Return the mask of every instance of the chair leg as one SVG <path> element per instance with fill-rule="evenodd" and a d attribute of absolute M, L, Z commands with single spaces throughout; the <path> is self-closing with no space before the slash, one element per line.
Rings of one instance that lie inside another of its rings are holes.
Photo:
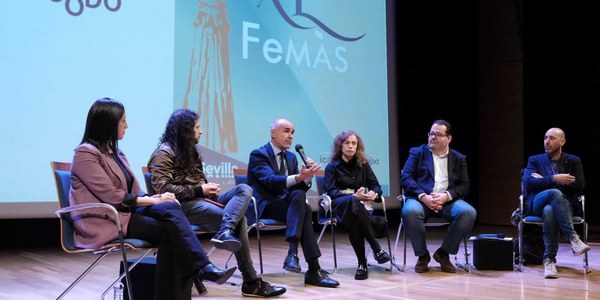
<path fill-rule="evenodd" d="M 465 237 L 463 238 L 464 248 L 465 264 L 461 263 L 458 262 L 458 254 L 455 255 L 455 262 L 456 266 L 468 272 L 470 271 L 469 256 L 470 255 L 468 251 L 467 245 L 467 238 Z"/>
<path fill-rule="evenodd" d="M 387 235 L 386 235 L 389 253 L 389 254 L 391 257 L 390 261 L 390 265 L 389 269 L 385 269 L 391 272 L 393 272 L 394 267 L 400 271 L 402 271 L 400 266 L 395 262 L 395 259 L 394 252 L 392 252 L 391 241 L 389 234 L 389 225 L 387 222 L 387 216 L 386 219 L 386 227 Z"/>
<path fill-rule="evenodd" d="M 400 266 L 395 263 L 395 258 L 394 256 L 395 248 L 393 253 L 391 246 L 391 242 L 389 234 L 389 225 L 387 215 L 387 211 L 385 205 L 385 201 L 384 203 L 383 210 L 386 227 L 386 234 L 388 249 L 390 257 L 390 265 L 389 269 L 385 269 L 391 272 L 393 272 L 394 267 L 401 271 L 401 270 Z"/>
<path fill-rule="evenodd" d="M 229 268 L 228 267 L 228 264 L 232 257 L 233 257 L 234 253 L 232 251 L 229 256 L 225 263 L 225 269 Z"/>
<path fill-rule="evenodd" d="M 524 251 L 523 247 L 524 247 L 523 235 L 524 225 L 523 221 L 518 222 L 518 239 L 519 251 L 517 269 L 521 273 L 523 269 L 524 257 Z"/>
<path fill-rule="evenodd" d="M 123 267 L 126 279 L 126 285 L 128 289 L 128 295 L 130 300 L 133 300 L 133 292 L 130 274 L 128 266 L 127 258 L 123 235 L 119 229 L 119 237 L 121 249 L 123 263 Z M 147 253 L 150 251 L 146 252 Z"/>
<path fill-rule="evenodd" d="M 331 226 L 332 242 L 333 246 L 334 266 L 334 273 L 337 269 L 337 259 L 336 248 L 335 231 L 335 224 L 333 223 L 329 226 Z M 333 220 L 332 218 L 331 220 Z"/>
<path fill-rule="evenodd" d="M 403 261 L 402 271 L 406 270 L 407 252 L 407 236 L 405 231 L 403 238 L 404 242 Z"/>
<path fill-rule="evenodd" d="M 123 264 L 123 266 L 124 272 L 120 274 L 120 276 L 110 284 L 108 288 L 104 291 L 100 299 L 104 299 L 106 295 L 110 292 L 111 288 L 118 282 L 122 280 L 125 276 L 126 277 L 129 272 L 145 257 L 153 250 L 155 249 L 151 248 L 148 248 L 150 249 L 145 250 L 134 262 L 126 268 L 128 264 L 128 263 Z M 132 294 L 132 287 L 131 287 L 129 279 L 126 279 L 128 288 L 129 299 L 133 299 Z"/>
<path fill-rule="evenodd" d="M 322 239 L 322 237 L 328 225 L 329 224 L 324 224 L 318 239 L 317 242 L 317 244 L 319 244 L 321 239 Z"/>
<path fill-rule="evenodd" d="M 585 274 L 587 274 L 591 273 L 591 269 L 589 268 L 588 257 L 588 256 L 589 251 L 584 254 L 583 264 Z M 587 222 L 585 222 L 583 223 L 583 227 L 584 243 L 588 244 L 587 243 L 588 239 L 588 226 Z"/>
<path fill-rule="evenodd" d="M 385 269 L 387 270 L 391 272 L 392 272 L 394 267 L 395 267 L 394 262 L 393 256 L 392 254 L 391 241 L 389 236 L 389 232 L 387 232 L 389 228 L 389 227 L 387 223 L 387 218 L 386 220 L 386 235 L 388 248 L 388 252 L 390 256 L 390 264 L 389 269 Z"/>
<path fill-rule="evenodd" d="M 100 255 L 83 273 L 68 287 L 62 292 L 60 296 L 57 297 L 57 300 L 61 299 L 77 284 L 98 264 L 101 260 L 107 256 L 110 252 L 107 251 L 107 252 Z"/>
<path fill-rule="evenodd" d="M 468 244 L 466 236 L 464 239 L 465 254 L 466 266 L 467 269 L 466 270 L 468 273 L 470 270 L 470 266 L 471 266 L 469 262 L 469 258 L 470 254 L 468 250 Z"/>
<path fill-rule="evenodd" d="M 262 249 L 259 225 L 256 226 L 257 238 L 258 248 L 259 256 L 260 274 L 260 276 L 262 276 L 264 271 L 263 270 L 263 264 Z"/>
<path fill-rule="evenodd" d="M 396 262 L 395 254 L 397 253 L 397 245 L 399 241 L 403 225 L 402 221 L 401 221 L 397 232 L 396 239 L 394 245 L 394 249 L 392 253 L 391 252 L 393 264 L 399 271 L 403 272 L 405 271 L 406 259 L 406 255 L 404 252 L 404 266 L 402 267 L 399 266 Z"/>
<path fill-rule="evenodd" d="M 210 256 L 216 249 L 216 247 L 212 246 L 214 247 L 210 247 L 212 248 L 207 252 L 207 256 Z"/>

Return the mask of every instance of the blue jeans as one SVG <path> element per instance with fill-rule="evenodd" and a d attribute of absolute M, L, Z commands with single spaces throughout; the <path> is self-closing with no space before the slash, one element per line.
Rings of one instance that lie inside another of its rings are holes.
<path fill-rule="evenodd" d="M 533 206 L 529 214 L 536 216 L 541 216 L 543 220 L 543 235 L 545 247 L 544 256 L 544 260 L 549 259 L 555 262 L 559 244 L 559 234 L 561 230 L 569 240 L 575 235 L 577 235 L 572 222 L 572 211 L 571 204 L 561 191 L 557 189 L 548 189 L 536 194 L 533 200 Z"/>
<path fill-rule="evenodd" d="M 405 228 L 405 233 L 412 243 L 415 256 L 422 256 L 428 254 L 425 238 L 425 229 L 424 222 L 431 216 L 442 217 L 450 222 L 446 236 L 443 241 L 441 248 L 449 254 L 456 254 L 463 239 L 471 230 L 476 218 L 476 210 L 468 203 L 460 199 L 454 200 L 444 205 L 441 211 L 437 213 L 426 207 L 423 203 L 416 199 L 412 198 L 407 198 L 402 211 L 402 218 Z"/>
<path fill-rule="evenodd" d="M 201 229 L 209 231 L 218 231 L 221 227 L 225 226 L 233 229 L 235 235 L 240 241 L 242 246 L 235 254 L 236 260 L 245 282 L 259 278 L 254 268 L 250 253 L 247 225 L 247 221 L 245 216 L 245 212 L 251 199 L 252 193 L 252 188 L 245 184 L 239 184 L 232 189 L 220 195 L 215 201 L 225 205 L 224 209 L 201 199 L 190 201 L 186 201 L 182 203 L 182 208 L 187 218 L 191 224 L 198 225 Z"/>

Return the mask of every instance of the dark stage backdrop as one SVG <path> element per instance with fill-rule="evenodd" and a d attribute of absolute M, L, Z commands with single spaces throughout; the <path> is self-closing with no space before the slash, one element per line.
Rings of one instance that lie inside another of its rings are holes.
<path fill-rule="evenodd" d="M 563 151 L 575 154 L 582 158 L 586 182 L 586 213 L 591 224 L 600 225 L 600 218 L 594 216 L 600 215 L 600 161 L 597 156 L 600 139 L 600 2 L 591 0 L 570 2 L 548 1 L 523 1 L 524 65 L 524 107 L 525 111 L 524 130 L 525 157 L 543 152 L 543 136 L 549 127 L 562 127 L 566 133 L 567 141 Z"/>

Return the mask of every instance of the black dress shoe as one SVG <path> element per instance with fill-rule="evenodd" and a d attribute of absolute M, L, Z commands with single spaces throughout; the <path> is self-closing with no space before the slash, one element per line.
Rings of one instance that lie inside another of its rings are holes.
<path fill-rule="evenodd" d="M 250 282 L 244 282 L 242 285 L 242 295 L 248 297 L 262 297 L 266 298 L 278 296 L 286 292 L 286 288 L 278 286 L 271 286 L 268 282 L 264 281 L 259 277 L 258 279 Z"/>
<path fill-rule="evenodd" d="M 334 288 L 339 286 L 339 282 L 328 277 L 328 276 L 324 270 L 320 269 L 315 271 L 313 270 L 308 270 L 305 274 L 305 284 L 313 285 L 317 286 L 322 287 Z"/>
<path fill-rule="evenodd" d="M 452 273 L 456 273 L 456 269 L 455 267 L 450 261 L 448 253 L 447 253 L 440 248 L 434 253 L 433 257 L 439 264 L 440 262 L 441 269 L 443 272 Z"/>
<path fill-rule="evenodd" d="M 389 262 L 391 258 L 390 257 L 388 253 L 382 248 L 380 249 L 375 254 L 374 252 L 374 257 L 378 263 L 379 264 L 381 264 Z"/>
<path fill-rule="evenodd" d="M 366 265 L 360 264 L 359 264 L 355 274 L 355 280 L 364 280 L 368 278 L 368 270 Z"/>
<path fill-rule="evenodd" d="M 214 282 L 218 284 L 222 284 L 225 282 L 233 275 L 237 268 L 236 266 L 223 270 L 218 268 L 211 263 L 208 264 L 199 271 L 197 278 L 201 280 L 208 280 Z"/>
<path fill-rule="evenodd" d="M 240 241 L 235 237 L 230 229 L 226 227 L 223 227 L 215 234 L 211 240 L 212 244 L 217 248 L 226 250 L 234 253 L 238 251 L 242 246 Z"/>
<path fill-rule="evenodd" d="M 431 259 L 429 252 L 426 255 L 419 257 L 417 262 L 414 268 L 416 273 L 424 273 L 428 271 L 429 270 L 428 265 Z"/>
<path fill-rule="evenodd" d="M 297 255 L 293 254 L 288 254 L 284 261 L 283 268 L 288 271 L 292 272 L 299 273 L 301 272 L 301 268 L 299 264 L 299 259 Z"/>

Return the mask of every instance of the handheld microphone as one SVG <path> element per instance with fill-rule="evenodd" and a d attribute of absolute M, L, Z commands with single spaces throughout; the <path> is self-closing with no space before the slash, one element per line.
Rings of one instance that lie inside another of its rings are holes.
<path fill-rule="evenodd" d="M 310 168 L 311 166 L 308 162 L 306 156 L 304 152 L 303 146 L 299 144 L 296 144 L 295 148 L 296 152 L 298 152 L 303 162 L 306 167 L 306 168 Z"/>

